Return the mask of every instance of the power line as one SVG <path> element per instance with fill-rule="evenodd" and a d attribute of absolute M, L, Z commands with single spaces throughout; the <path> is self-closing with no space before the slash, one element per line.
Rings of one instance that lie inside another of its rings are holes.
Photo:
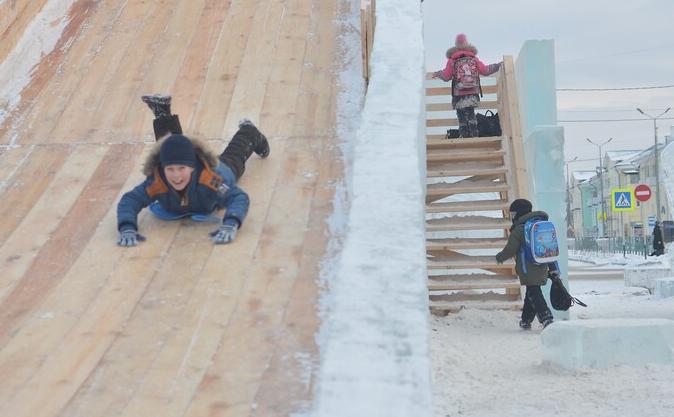
<path fill-rule="evenodd" d="M 670 85 L 655 86 L 635 87 L 610 88 L 557 88 L 556 91 L 573 91 L 571 92 L 580 91 L 614 91 L 637 90 L 644 90 L 659 89 L 674 88 L 674 84 Z"/>
<path fill-rule="evenodd" d="M 577 123 L 586 122 L 622 122 L 643 121 L 647 121 L 650 119 L 639 118 L 637 119 L 596 119 L 574 120 L 558 120 L 559 123 L 574 123 L 579 122 Z M 670 117 L 668 118 L 660 118 L 657 120 L 674 120 L 674 117 Z"/>
<path fill-rule="evenodd" d="M 635 50 L 616 52 L 611 54 L 599 55 L 594 55 L 585 57 L 575 58 L 555 62 L 558 64 L 562 64 L 574 62 L 583 61 L 594 59 L 600 59 L 617 56 L 624 55 L 629 55 L 639 53 L 664 49 L 666 47 L 673 46 L 673 43 L 670 43 L 662 45 L 656 47 L 646 48 Z"/>
<path fill-rule="evenodd" d="M 628 109 L 620 109 L 614 108 L 616 109 L 602 109 L 604 110 L 596 109 L 579 110 L 565 109 L 558 109 L 558 112 L 569 113 L 634 113 L 635 109 L 634 108 Z M 662 109 L 643 109 L 648 110 L 657 111 Z"/>

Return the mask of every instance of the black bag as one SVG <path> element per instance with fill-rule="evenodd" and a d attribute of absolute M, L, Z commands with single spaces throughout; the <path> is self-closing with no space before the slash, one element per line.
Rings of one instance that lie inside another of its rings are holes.
<path fill-rule="evenodd" d="M 575 304 L 585 307 L 587 307 L 587 305 L 578 299 L 570 295 L 568 291 L 565 287 L 560 277 L 551 275 L 550 278 L 552 282 L 550 290 L 550 299 L 553 309 L 560 311 L 565 311 Z"/>
<path fill-rule="evenodd" d="M 478 125 L 479 137 L 486 137 L 501 136 L 502 132 L 498 113 L 495 113 L 490 110 L 486 110 L 485 114 L 477 113 L 476 117 Z"/>
<path fill-rule="evenodd" d="M 448 139 L 452 139 L 459 138 L 460 136 L 460 130 L 458 129 L 448 129 L 447 131 L 446 138 Z"/>

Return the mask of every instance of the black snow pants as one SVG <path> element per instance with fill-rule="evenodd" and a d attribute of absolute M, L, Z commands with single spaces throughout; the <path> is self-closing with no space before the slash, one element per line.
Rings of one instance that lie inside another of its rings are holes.
<path fill-rule="evenodd" d="M 541 286 L 537 285 L 528 285 L 526 289 L 525 297 L 521 317 L 523 321 L 531 323 L 536 316 L 541 323 L 553 317 L 551 312 L 542 293 Z"/>
<path fill-rule="evenodd" d="M 239 128 L 223 152 L 218 156 L 219 160 L 228 166 L 234 172 L 237 182 L 241 177 L 245 170 L 245 166 L 246 162 L 253 152 L 257 141 L 257 132 L 255 126 L 246 125 Z M 178 115 L 172 115 L 170 116 L 164 116 L 154 119 L 153 124 L 155 137 L 157 141 L 168 134 L 183 134 Z"/>
<path fill-rule="evenodd" d="M 466 108 L 456 109 L 456 112 L 459 124 L 459 129 L 461 137 L 479 137 L 478 124 L 474 107 L 464 107 Z"/>

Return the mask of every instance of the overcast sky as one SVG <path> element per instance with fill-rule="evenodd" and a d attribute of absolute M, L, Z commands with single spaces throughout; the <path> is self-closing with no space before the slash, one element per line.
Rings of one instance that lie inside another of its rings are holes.
<path fill-rule="evenodd" d="M 674 0 L 641 0 L 621 2 L 613 0 L 476 0 L 469 2 L 446 0 L 425 0 L 423 4 L 426 48 L 426 64 L 429 71 L 443 68 L 446 62 L 445 50 L 453 44 L 456 33 L 463 32 L 478 49 L 478 56 L 486 63 L 499 62 L 504 54 L 516 58 L 525 40 L 554 39 L 557 88 L 615 88 L 674 85 Z M 563 120 L 612 119 L 637 119 L 643 117 L 634 108 L 639 107 L 655 116 L 670 106 L 674 107 L 674 87 L 664 89 L 602 92 L 557 92 L 558 123 L 565 128 L 566 158 L 598 158 L 598 149 L 584 140 L 588 137 L 599 143 L 614 138 L 603 150 L 643 149 L 653 144 L 653 121 L 570 123 Z M 662 142 L 674 120 L 660 120 L 658 124 L 658 136 Z M 593 169 L 597 160 L 570 164 L 572 170 Z M 674 108 L 665 117 L 674 117 Z"/>

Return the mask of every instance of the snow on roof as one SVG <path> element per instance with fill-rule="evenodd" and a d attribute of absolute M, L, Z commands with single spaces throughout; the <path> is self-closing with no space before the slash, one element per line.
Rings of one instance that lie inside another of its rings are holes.
<path fill-rule="evenodd" d="M 622 161 L 630 159 L 634 157 L 644 150 L 619 150 L 617 151 L 606 151 L 606 157 L 611 161 Z"/>
<path fill-rule="evenodd" d="M 595 171 L 573 171 L 572 175 L 575 182 L 581 182 L 589 179 L 597 175 Z"/>

